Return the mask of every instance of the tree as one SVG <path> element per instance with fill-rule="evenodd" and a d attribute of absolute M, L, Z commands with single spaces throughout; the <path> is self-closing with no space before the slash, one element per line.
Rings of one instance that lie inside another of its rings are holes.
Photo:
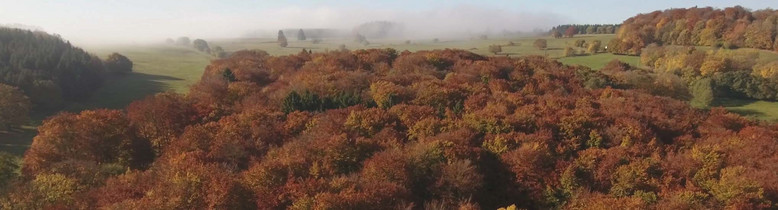
<path fill-rule="evenodd" d="M 171 44 L 169 45 L 175 44 L 175 40 L 174 40 L 171 38 L 167 38 L 165 41 L 166 44 Z"/>
<path fill-rule="evenodd" d="M 597 30 L 594 25 L 591 25 L 587 27 L 585 31 L 585 34 L 595 34 L 596 30 Z"/>
<path fill-rule="evenodd" d="M 193 42 L 193 47 L 199 51 L 203 52 L 210 53 L 210 48 L 208 44 L 205 40 L 201 39 L 195 39 Z"/>
<path fill-rule="evenodd" d="M 601 41 L 599 40 L 594 40 L 593 42 L 589 43 L 587 50 L 588 53 L 594 54 L 598 52 L 600 52 L 599 51 L 601 47 Z"/>
<path fill-rule="evenodd" d="M 288 42 L 287 39 L 282 30 L 279 30 L 278 33 L 277 43 L 282 47 L 286 47 L 288 46 Z"/>
<path fill-rule="evenodd" d="M 4 152 L 0 152 L 0 191 L 5 191 L 7 186 L 15 179 L 16 179 L 18 175 L 19 163 L 19 159 L 17 156 Z"/>
<path fill-rule="evenodd" d="M 354 36 L 354 42 L 358 43 L 363 44 L 367 42 L 368 42 L 366 38 L 366 37 L 359 33 L 356 33 Z"/>
<path fill-rule="evenodd" d="M 303 30 L 301 29 L 300 28 L 297 34 L 297 40 L 301 41 L 305 41 L 307 39 Z"/>
<path fill-rule="evenodd" d="M 124 74 L 127 73 L 132 72 L 133 64 L 131 60 L 130 60 L 126 57 L 118 53 L 112 53 L 105 61 L 105 67 L 109 72 L 116 73 Z"/>
<path fill-rule="evenodd" d="M 586 46 L 586 41 L 583 39 L 578 39 L 577 41 L 576 39 L 575 46 L 578 47 L 582 48 Z"/>
<path fill-rule="evenodd" d="M 72 45 L 58 35 L 52 35 L 39 31 L 31 31 L 0 27 L 0 34 L 2 45 L 0 45 L 0 83 L 17 87 L 28 96 L 38 110 L 53 111 L 64 101 L 71 101 L 82 100 L 90 97 L 92 92 L 100 87 L 104 79 L 105 68 L 102 60 L 86 51 Z"/>
<path fill-rule="evenodd" d="M 218 58 L 226 58 L 227 56 L 227 54 L 222 47 L 218 46 L 215 46 L 211 51 L 212 55 Z"/>
<path fill-rule="evenodd" d="M 489 52 L 491 52 L 496 55 L 497 54 L 501 52 L 502 52 L 502 48 L 501 45 L 490 45 L 489 48 Z"/>
<path fill-rule="evenodd" d="M 189 37 L 184 37 L 186 36 L 177 38 L 176 43 L 177 45 L 188 46 L 190 45 L 190 41 L 191 42 Z"/>
<path fill-rule="evenodd" d="M 712 79 L 708 78 L 703 78 L 705 79 L 698 80 L 692 83 L 690 90 L 693 97 L 690 103 L 692 106 L 700 108 L 705 108 L 709 107 L 712 103 L 714 99 L 714 93 L 713 88 Z"/>
<path fill-rule="evenodd" d="M 237 81 L 237 79 L 232 70 L 228 68 L 226 68 L 222 73 L 222 77 L 225 81 L 229 82 L 233 82 Z"/>
<path fill-rule="evenodd" d="M 137 137 L 126 116 L 122 111 L 114 110 L 95 110 L 93 111 L 84 111 L 79 114 L 61 113 L 48 119 L 38 128 L 40 132 L 35 138 L 25 156 L 23 167 L 23 172 L 28 175 L 33 175 L 51 170 L 73 161 L 83 161 L 106 165 L 114 164 L 125 169 L 129 168 L 136 169 L 145 167 L 153 158 L 151 147 L 148 141 Z"/>
<path fill-rule="evenodd" d="M 547 47 L 547 40 L 543 39 L 538 39 L 536 40 L 535 40 L 533 45 L 537 48 L 541 50 L 546 49 Z"/>
<path fill-rule="evenodd" d="M 569 38 L 572 38 L 576 33 L 577 35 L 577 29 L 575 27 L 571 26 L 569 27 L 565 30 L 565 36 Z"/>
<path fill-rule="evenodd" d="M 31 105 L 29 99 L 18 89 L 14 87 L 0 83 L 0 130 L 7 130 L 12 127 L 23 125 L 29 121 L 29 113 Z"/>
<path fill-rule="evenodd" d="M 558 31 L 560 30 L 552 30 L 552 37 L 556 38 L 559 39 L 557 38 L 562 38 L 562 36 L 563 36 L 561 32 Z"/>
<path fill-rule="evenodd" d="M 567 47 L 564 52 L 564 56 L 566 57 L 570 57 L 575 56 L 575 50 L 573 48 L 569 47 Z"/>

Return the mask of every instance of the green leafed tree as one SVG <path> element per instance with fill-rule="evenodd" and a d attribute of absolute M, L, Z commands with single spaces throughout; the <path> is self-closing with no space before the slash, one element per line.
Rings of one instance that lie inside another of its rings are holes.
<path fill-rule="evenodd" d="M 12 127 L 19 126 L 29 121 L 29 113 L 31 105 L 29 99 L 17 88 L 0 83 L 0 130 L 7 130 Z"/>
<path fill-rule="evenodd" d="M 283 47 L 287 47 L 288 46 L 288 42 L 287 39 L 282 30 L 279 30 L 278 32 L 278 36 L 277 41 L 279 45 L 279 46 Z"/>
<path fill-rule="evenodd" d="M 203 52 L 210 53 L 210 48 L 208 44 L 205 40 L 201 39 L 197 39 L 193 41 L 193 47 L 199 51 Z"/>
<path fill-rule="evenodd" d="M 127 73 L 132 72 L 133 65 L 132 61 L 125 56 L 122 55 L 118 53 L 112 53 L 105 61 L 104 65 L 109 72 L 118 73 Z"/>
<path fill-rule="evenodd" d="M 297 34 L 297 39 L 300 41 L 305 41 L 307 39 L 305 34 L 303 30 L 301 29 L 300 28 Z"/>

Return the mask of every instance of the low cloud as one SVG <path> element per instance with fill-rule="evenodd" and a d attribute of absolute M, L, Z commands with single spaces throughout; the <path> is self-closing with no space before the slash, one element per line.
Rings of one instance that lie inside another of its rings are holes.
<path fill-rule="evenodd" d="M 70 17 L 52 17 L 50 22 L 42 21 L 21 24 L 40 25 L 46 32 L 59 34 L 77 44 L 143 43 L 160 42 L 167 38 L 175 38 L 181 36 L 210 39 L 244 37 L 250 34 L 257 36 L 273 37 L 278 29 L 301 28 L 329 28 L 349 30 L 362 23 L 373 21 L 391 21 L 403 26 L 402 38 L 451 38 L 472 36 L 487 33 L 499 34 L 503 31 L 530 31 L 538 29 L 547 29 L 558 24 L 568 23 L 570 19 L 551 13 L 510 11 L 498 8 L 490 8 L 474 5 L 460 5 L 458 6 L 443 6 L 435 9 L 419 10 L 319 7 L 306 8 L 302 7 L 288 7 L 273 9 L 267 9 L 253 13 L 202 12 L 178 13 L 167 15 L 152 15 L 146 16 L 142 13 L 132 16 L 93 17 L 85 16 L 76 18 Z"/>

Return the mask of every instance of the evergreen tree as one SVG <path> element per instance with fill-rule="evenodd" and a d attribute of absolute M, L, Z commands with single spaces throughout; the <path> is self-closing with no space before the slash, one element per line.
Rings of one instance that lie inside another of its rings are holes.
<path fill-rule="evenodd" d="M 282 30 L 279 30 L 278 33 L 278 37 L 277 41 L 279 45 L 279 46 L 283 47 L 287 47 L 288 46 L 288 42 L 287 39 L 284 34 Z"/>
<path fill-rule="evenodd" d="M 300 28 L 297 34 L 297 39 L 300 41 L 305 41 L 306 39 L 306 37 L 304 31 L 301 29 Z"/>

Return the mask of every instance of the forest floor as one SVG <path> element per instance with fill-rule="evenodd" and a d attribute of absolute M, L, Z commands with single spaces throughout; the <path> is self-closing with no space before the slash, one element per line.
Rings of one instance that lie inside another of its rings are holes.
<path fill-rule="evenodd" d="M 410 45 L 405 42 L 409 40 L 369 40 L 370 44 L 366 46 L 346 39 L 326 39 L 315 45 L 311 40 L 305 41 L 292 40 L 287 47 L 282 48 L 272 39 L 237 39 L 209 40 L 210 47 L 221 46 L 228 52 L 249 49 L 257 49 L 266 51 L 272 55 L 285 55 L 298 53 L 304 49 L 316 52 L 324 52 L 337 49 L 343 44 L 348 49 L 393 48 L 399 51 L 407 50 L 412 51 L 442 49 L 465 49 L 482 55 L 515 57 L 530 55 L 546 55 L 568 65 L 582 65 L 595 69 L 599 69 L 612 60 L 617 59 L 635 66 L 639 66 L 639 57 L 635 56 L 614 55 L 609 53 L 603 53 L 570 57 L 563 57 L 564 49 L 573 45 L 576 40 L 583 39 L 587 41 L 600 40 L 605 46 L 615 35 L 583 35 L 572 38 L 525 37 L 513 38 L 496 37 L 486 40 L 410 40 Z M 133 72 L 125 75 L 111 75 L 101 88 L 97 90 L 89 100 L 68 106 L 65 111 L 77 112 L 82 110 L 99 108 L 122 109 L 133 101 L 161 92 L 187 93 L 190 86 L 199 80 L 205 68 L 214 57 L 187 47 L 161 44 L 157 45 L 140 45 L 106 46 L 85 48 L 90 52 L 104 58 L 110 53 L 117 52 L 126 56 L 134 62 Z M 721 99 L 716 101 L 715 105 L 724 107 L 733 112 L 757 119 L 769 121 L 778 121 L 778 102 L 728 99 Z M 33 123 L 9 133 L 0 133 L 0 150 L 21 155 L 29 146 L 37 132 L 35 128 L 47 116 L 38 114 L 33 116 Z M 761 60 L 778 60 L 778 53 L 759 51 Z M 532 45 L 537 38 L 544 38 L 548 41 L 546 50 L 539 50 Z M 502 45 L 502 52 L 496 55 L 487 51 L 489 45 Z M 582 48 L 573 48 L 577 51 L 586 51 Z M 515 45 L 508 45 L 511 41 Z"/>

